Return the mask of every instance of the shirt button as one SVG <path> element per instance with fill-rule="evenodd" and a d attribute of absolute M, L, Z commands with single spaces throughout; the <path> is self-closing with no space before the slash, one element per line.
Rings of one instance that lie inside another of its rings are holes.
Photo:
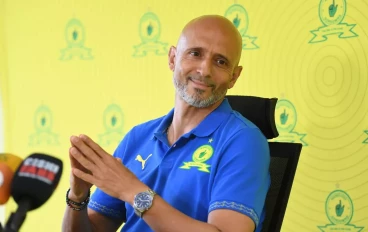
<path fill-rule="evenodd" d="M 174 144 L 173 147 L 176 147 L 176 144 Z"/>

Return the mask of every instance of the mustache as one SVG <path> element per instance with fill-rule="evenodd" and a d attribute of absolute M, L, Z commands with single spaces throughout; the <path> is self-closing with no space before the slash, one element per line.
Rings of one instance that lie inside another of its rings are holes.
<path fill-rule="evenodd" d="M 188 77 L 190 78 L 189 79 L 204 83 L 206 85 L 211 86 L 209 87 L 214 87 L 215 85 L 215 83 L 209 79 L 205 77 L 202 76 L 192 75 Z"/>

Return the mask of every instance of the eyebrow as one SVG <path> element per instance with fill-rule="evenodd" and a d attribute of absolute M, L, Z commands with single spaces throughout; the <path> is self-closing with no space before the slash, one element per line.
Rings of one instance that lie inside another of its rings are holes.
<path fill-rule="evenodd" d="M 227 57 L 226 56 L 219 53 L 215 53 L 214 55 L 220 57 L 222 59 L 226 60 L 227 63 L 231 64 L 231 63 Z M 199 51 L 203 51 L 202 52 L 206 50 L 202 47 L 192 47 L 185 50 L 188 51 L 195 50 Z"/>

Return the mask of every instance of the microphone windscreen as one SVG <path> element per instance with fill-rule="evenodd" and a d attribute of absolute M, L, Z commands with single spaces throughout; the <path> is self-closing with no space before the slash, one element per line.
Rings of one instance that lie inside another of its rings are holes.
<path fill-rule="evenodd" d="M 25 159 L 21 164 L 17 170 L 14 176 L 11 187 L 11 194 L 15 202 L 19 203 L 23 199 L 27 199 L 31 201 L 31 205 L 29 210 L 32 210 L 38 208 L 48 200 L 54 191 L 58 184 L 61 177 L 63 165 L 61 160 L 57 158 L 44 154 L 38 153 L 34 153 Z"/>
<path fill-rule="evenodd" d="M 9 153 L 0 153 L 0 205 L 4 204 L 9 200 L 10 196 L 11 185 L 14 174 L 14 173 L 19 166 L 22 161 L 23 160 L 19 157 Z"/>

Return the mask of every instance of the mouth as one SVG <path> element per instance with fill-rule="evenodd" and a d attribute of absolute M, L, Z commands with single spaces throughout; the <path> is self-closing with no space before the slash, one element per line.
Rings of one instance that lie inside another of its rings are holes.
<path fill-rule="evenodd" d="M 193 78 L 191 77 L 189 77 L 189 80 L 197 86 L 201 88 L 206 88 L 213 87 L 213 85 L 207 83 Z"/>

